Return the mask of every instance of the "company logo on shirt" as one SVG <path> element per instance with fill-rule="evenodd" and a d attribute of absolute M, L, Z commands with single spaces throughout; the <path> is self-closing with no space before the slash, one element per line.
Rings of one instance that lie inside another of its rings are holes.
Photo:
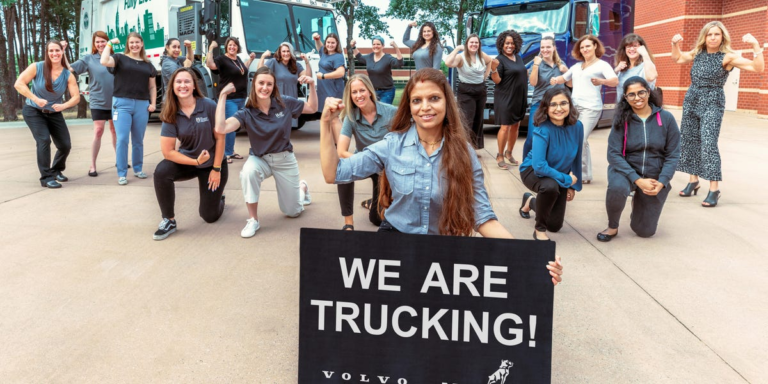
<path fill-rule="evenodd" d="M 196 119 L 196 123 L 204 123 L 209 121 L 209 118 L 207 117 L 197 117 Z"/>
<path fill-rule="evenodd" d="M 275 117 L 280 118 L 282 118 L 284 116 L 284 112 L 280 111 L 281 112 L 277 112 L 275 115 Z"/>

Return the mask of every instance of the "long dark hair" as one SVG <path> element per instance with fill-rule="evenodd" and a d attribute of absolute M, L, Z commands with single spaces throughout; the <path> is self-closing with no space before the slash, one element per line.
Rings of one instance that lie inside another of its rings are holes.
<path fill-rule="evenodd" d="M 251 87 L 251 91 L 246 102 L 246 107 L 251 108 L 258 109 L 258 99 L 256 95 L 257 89 L 256 82 L 259 75 L 265 74 L 273 77 L 273 89 L 270 95 L 271 98 L 275 99 L 275 100 L 281 108 L 285 108 L 285 104 L 283 102 L 277 85 L 276 76 L 269 67 L 264 66 L 256 69 L 252 82 Z"/>
<path fill-rule="evenodd" d="M 323 50 L 326 55 L 330 55 L 336 53 L 344 54 L 343 53 L 341 46 L 341 41 L 339 37 L 336 33 L 329 33 L 326 37 L 323 44 Z M 334 38 L 337 42 L 337 44 L 335 52 L 329 52 L 325 46 L 325 44 L 329 38 Z"/>
<path fill-rule="evenodd" d="M 569 114 L 564 123 L 565 126 L 570 126 L 575 125 L 578 120 L 579 112 L 572 102 L 570 91 L 565 88 L 550 88 L 543 95 L 539 106 L 534 115 L 533 125 L 537 127 L 548 120 L 550 119 L 548 113 L 551 100 L 558 95 L 565 95 L 569 104 Z"/>
<path fill-rule="evenodd" d="M 516 55 L 520 52 L 523 43 L 522 38 L 519 33 L 514 30 L 508 30 L 499 34 L 496 41 L 496 46 L 498 54 L 503 55 L 503 47 L 505 42 L 508 37 L 512 37 L 515 47 L 512 55 Z"/>
<path fill-rule="evenodd" d="M 626 94 L 628 89 L 630 86 L 638 83 L 642 85 L 648 93 L 648 104 L 651 105 L 660 107 L 661 103 L 656 93 L 651 91 L 651 87 L 645 79 L 639 76 L 633 76 L 626 80 L 623 87 L 619 102 L 617 103 L 613 123 L 613 128 L 617 130 L 623 130 L 624 124 L 629 121 L 634 111 L 624 95 Z"/>
<path fill-rule="evenodd" d="M 653 63 L 653 56 L 648 46 L 642 37 L 636 34 L 632 33 L 626 35 L 622 40 L 615 56 L 615 61 L 614 65 L 618 65 L 622 61 L 627 62 L 627 67 L 623 71 L 628 70 L 631 64 L 630 60 L 626 53 L 626 46 L 636 42 L 641 46 L 644 46 L 648 52 L 650 58 Z M 640 55 L 637 59 L 637 65 L 643 62 L 644 58 Z"/>
<path fill-rule="evenodd" d="M 282 63 L 282 55 L 281 51 L 283 47 L 287 47 L 291 55 L 289 60 L 287 64 L 284 64 L 287 68 L 291 74 L 297 74 L 298 70 L 297 61 L 293 53 L 293 47 L 289 42 L 284 42 L 279 45 L 277 50 L 275 59 L 277 63 Z"/>
<path fill-rule="evenodd" d="M 198 86 L 196 73 L 191 68 L 181 67 L 174 71 L 169 80 L 163 105 L 160 115 L 160 120 L 165 123 L 174 124 L 176 123 L 176 117 L 178 112 L 181 108 L 180 102 L 174 91 L 174 83 L 176 78 L 180 73 L 185 72 L 189 74 L 192 80 L 193 88 L 192 96 L 196 99 L 204 98 Z"/>
<path fill-rule="evenodd" d="M 435 84 L 442 89 L 446 104 L 446 112 L 443 122 L 443 131 L 444 143 L 440 171 L 445 180 L 441 187 L 443 191 L 443 207 L 439 220 L 439 231 L 440 235 L 471 236 L 473 232 L 475 223 L 474 212 L 474 189 L 472 163 L 467 134 L 463 124 L 461 114 L 447 78 L 441 71 L 431 68 L 425 68 L 416 72 L 406 85 L 397 111 L 392 123 L 390 131 L 405 134 L 413 125 L 410 104 L 410 97 L 414 87 L 421 82 L 427 81 Z M 385 217 L 384 211 L 392 203 L 392 191 L 385 172 L 380 176 L 379 209 L 379 217 Z"/>
<path fill-rule="evenodd" d="M 45 48 L 44 59 L 43 74 L 45 81 L 45 87 L 49 92 L 53 93 L 52 68 L 53 65 L 48 53 L 48 49 L 49 45 L 54 44 L 58 45 L 62 51 L 61 55 L 62 55 L 61 63 L 65 70 L 69 66 L 67 61 L 66 54 L 59 40 L 50 40 L 46 43 Z"/>
<path fill-rule="evenodd" d="M 414 52 L 426 44 L 426 40 L 423 37 L 423 31 L 425 27 L 429 27 L 433 32 L 433 36 L 429 44 L 429 51 L 430 57 L 434 57 L 438 44 L 440 44 L 439 40 L 439 34 L 435 26 L 432 22 L 425 22 L 420 28 L 418 37 L 416 41 L 413 46 L 412 51 Z"/>

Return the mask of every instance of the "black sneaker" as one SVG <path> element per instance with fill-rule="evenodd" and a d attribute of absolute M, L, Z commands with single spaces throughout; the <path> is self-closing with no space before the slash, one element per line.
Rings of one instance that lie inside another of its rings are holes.
<path fill-rule="evenodd" d="M 158 229 L 154 234 L 153 237 L 154 240 L 164 240 L 169 236 L 176 231 L 176 220 L 171 220 L 164 218 L 162 222 L 159 224 Z"/>

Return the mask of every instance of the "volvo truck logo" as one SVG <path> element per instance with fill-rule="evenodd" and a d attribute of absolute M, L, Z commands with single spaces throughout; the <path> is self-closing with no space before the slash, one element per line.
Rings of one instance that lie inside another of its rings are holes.
<path fill-rule="evenodd" d="M 501 364 L 498 370 L 492 373 L 489 377 L 488 384 L 505 384 L 507 377 L 508 377 L 510 368 L 513 366 L 513 363 L 507 360 L 502 360 Z"/>

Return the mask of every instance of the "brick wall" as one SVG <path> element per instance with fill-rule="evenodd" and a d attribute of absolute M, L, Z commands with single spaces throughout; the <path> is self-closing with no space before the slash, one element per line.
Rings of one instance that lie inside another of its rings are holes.
<path fill-rule="evenodd" d="M 685 1 L 655 0 L 638 0 L 636 3 L 635 32 L 645 39 L 658 67 L 659 74 L 658 85 L 664 89 L 665 104 L 673 106 L 682 106 L 685 93 L 690 84 L 690 65 L 678 65 L 671 61 L 671 37 L 678 33 L 684 37 L 681 48 L 688 50 L 692 48 L 703 25 L 712 20 L 719 20 L 723 22 L 730 33 L 734 50 L 744 50 L 743 57 L 751 60 L 754 56 L 749 46 L 742 42 L 742 36 L 750 32 L 764 45 L 768 37 L 768 0 L 689 0 Z M 768 115 L 768 77 L 765 72 L 761 74 L 741 71 L 739 87 L 738 109 Z M 765 59 L 768 55 L 767 51 L 763 53 Z"/>

